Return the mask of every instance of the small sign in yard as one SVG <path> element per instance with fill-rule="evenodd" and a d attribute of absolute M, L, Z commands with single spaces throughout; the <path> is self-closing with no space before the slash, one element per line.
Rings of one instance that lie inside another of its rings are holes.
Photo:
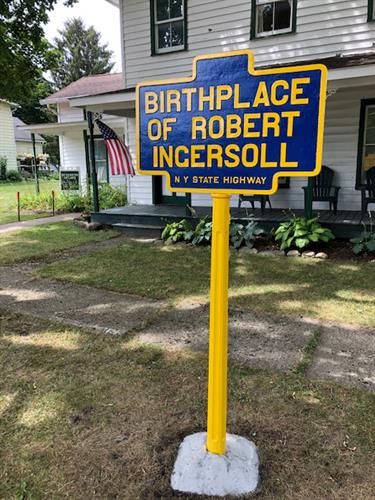
<path fill-rule="evenodd" d="M 137 86 L 137 169 L 140 174 L 165 175 L 171 192 L 210 193 L 213 197 L 210 311 L 209 377 L 207 434 L 199 433 L 186 438 L 180 448 L 172 476 L 172 487 L 177 490 L 208 495 L 245 494 L 255 490 L 259 479 L 256 446 L 243 438 L 226 434 L 228 315 L 228 269 L 230 198 L 231 194 L 271 194 L 277 191 L 279 177 L 316 176 L 321 170 L 327 74 L 326 67 L 318 64 L 256 71 L 253 64 L 253 53 L 244 50 L 196 57 L 193 63 L 192 77 L 141 83 Z"/>
<path fill-rule="evenodd" d="M 64 191 L 79 191 L 80 189 L 80 174 L 78 170 L 61 170 L 60 172 L 60 176 L 61 190 Z"/>

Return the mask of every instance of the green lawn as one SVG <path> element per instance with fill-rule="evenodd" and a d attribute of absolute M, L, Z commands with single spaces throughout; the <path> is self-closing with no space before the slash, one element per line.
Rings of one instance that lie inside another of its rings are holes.
<path fill-rule="evenodd" d="M 190 352 L 167 352 L 120 337 L 94 334 L 0 311 L 0 499 L 59 499 L 174 498 L 169 482 L 178 447 L 184 436 L 206 429 L 207 360 L 204 355 Z M 228 430 L 255 441 L 259 448 L 262 471 L 262 484 L 257 499 L 304 500 L 308 498 L 358 500 L 370 500 L 375 490 L 375 465 L 373 454 L 375 443 L 375 399 L 373 394 L 320 382 L 312 382 L 299 375 L 274 373 L 251 369 L 232 363 L 229 372 Z"/>
<path fill-rule="evenodd" d="M 0 183 L 0 224 L 3 224 L 17 221 L 16 194 L 18 190 L 21 196 L 27 194 L 36 194 L 35 185 L 34 181 L 24 181 L 19 183 Z M 40 180 L 40 191 L 49 193 L 53 190 L 58 193 L 59 187 L 59 181 L 54 181 Z M 23 210 L 23 214 L 21 211 L 21 220 L 26 220 L 34 218 L 38 218 L 47 215 L 45 214 L 38 214 L 26 213 Z"/>
<path fill-rule="evenodd" d="M 100 241 L 118 236 L 119 232 L 110 231 L 89 232 L 77 227 L 71 221 L 43 225 L 12 232 L 0 234 L 0 265 L 7 264 L 22 260 L 40 258 L 44 256 L 51 255 L 56 252 L 84 244 L 89 242 Z"/>
<path fill-rule="evenodd" d="M 230 306 L 244 310 L 307 316 L 328 321 L 343 322 L 371 326 L 375 326 L 375 298 L 374 285 L 375 263 L 363 263 L 348 261 L 319 261 L 310 259 L 275 257 L 232 252 L 231 256 L 230 283 Z M 112 249 L 94 253 L 44 267 L 39 273 L 44 277 L 76 282 L 106 289 L 160 299 L 169 299 L 173 304 L 188 297 L 201 297 L 208 299 L 210 263 L 210 249 L 178 246 L 160 246 L 133 242 L 129 242 Z"/>

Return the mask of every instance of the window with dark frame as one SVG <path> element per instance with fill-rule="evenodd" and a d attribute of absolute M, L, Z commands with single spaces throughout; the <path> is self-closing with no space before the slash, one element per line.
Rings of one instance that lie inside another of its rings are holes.
<path fill-rule="evenodd" d="M 360 130 L 359 137 L 358 158 L 357 181 L 357 187 L 366 183 L 366 172 L 375 167 L 375 99 L 362 101 L 360 121 Z"/>
<path fill-rule="evenodd" d="M 375 21 L 375 0 L 368 0 L 368 21 Z"/>
<path fill-rule="evenodd" d="M 151 0 L 152 30 L 153 41 L 152 46 L 154 55 L 186 49 L 186 0 Z"/>
<path fill-rule="evenodd" d="M 109 173 L 108 156 L 107 151 L 104 140 L 101 136 L 94 136 L 95 159 L 95 163 L 97 172 L 98 182 L 109 182 Z M 88 151 L 90 163 L 91 163 L 91 151 L 89 147 Z"/>
<path fill-rule="evenodd" d="M 252 38 L 259 38 L 274 35 L 295 32 L 296 16 L 296 0 L 252 0 Z"/>

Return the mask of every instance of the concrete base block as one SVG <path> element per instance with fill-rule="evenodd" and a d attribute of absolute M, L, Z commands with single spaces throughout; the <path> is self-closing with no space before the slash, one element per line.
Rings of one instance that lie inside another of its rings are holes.
<path fill-rule="evenodd" d="M 182 492 L 216 496 L 223 496 L 228 495 L 239 496 L 255 492 L 259 482 L 259 460 L 256 446 L 245 438 L 227 433 L 227 450 L 225 455 L 219 455 L 208 452 L 206 448 L 206 442 L 207 434 L 203 432 L 187 436 L 180 446 L 171 479 L 171 485 L 174 490 Z"/>

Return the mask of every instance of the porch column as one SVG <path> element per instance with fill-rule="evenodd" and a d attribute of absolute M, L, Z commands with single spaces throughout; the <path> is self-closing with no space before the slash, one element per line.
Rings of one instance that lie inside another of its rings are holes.
<path fill-rule="evenodd" d="M 39 178 L 38 173 L 37 157 L 36 152 L 36 148 L 35 133 L 31 133 L 32 144 L 33 152 L 34 175 L 35 179 L 36 191 L 37 194 L 40 194 Z"/>
<path fill-rule="evenodd" d="M 95 157 L 94 131 L 94 125 L 92 116 L 92 112 L 87 112 L 88 128 L 89 128 L 90 138 L 91 165 L 91 179 L 93 191 L 93 207 L 95 212 L 99 212 L 100 207 L 99 206 L 99 197 L 97 175 Z"/>

